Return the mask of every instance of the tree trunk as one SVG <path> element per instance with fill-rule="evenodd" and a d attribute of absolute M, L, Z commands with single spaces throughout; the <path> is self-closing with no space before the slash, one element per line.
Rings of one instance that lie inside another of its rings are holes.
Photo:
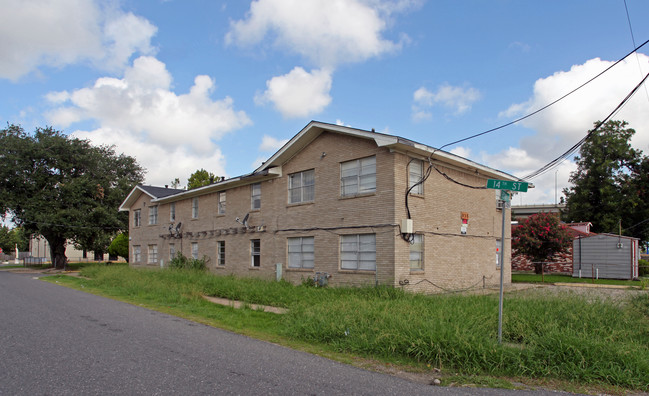
<path fill-rule="evenodd" d="M 57 269 L 63 269 L 67 268 L 67 258 L 65 254 L 66 246 L 66 239 L 56 236 L 45 236 L 50 246 L 50 255 L 53 267 Z"/>

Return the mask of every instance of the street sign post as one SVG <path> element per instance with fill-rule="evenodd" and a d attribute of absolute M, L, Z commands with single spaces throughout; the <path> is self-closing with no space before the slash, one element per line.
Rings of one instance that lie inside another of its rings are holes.
<path fill-rule="evenodd" d="M 488 179 L 486 188 L 491 189 L 497 189 L 501 190 L 500 198 L 504 203 L 502 211 L 502 224 L 501 228 L 502 232 L 500 255 L 500 290 L 499 307 L 498 330 L 498 344 L 502 343 L 502 329 L 503 307 L 503 290 L 504 268 L 504 255 L 506 218 L 505 214 L 507 205 L 506 203 L 510 201 L 510 192 L 527 192 L 529 183 L 523 182 L 512 181 L 492 179 Z"/>
<path fill-rule="evenodd" d="M 521 182 L 502 180 L 492 179 L 488 179 L 486 188 L 490 189 L 494 189 L 507 190 L 517 192 L 527 192 L 529 183 L 525 182 Z"/>

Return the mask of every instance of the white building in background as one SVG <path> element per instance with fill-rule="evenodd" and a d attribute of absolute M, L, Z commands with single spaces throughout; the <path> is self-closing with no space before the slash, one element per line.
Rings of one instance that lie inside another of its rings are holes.
<path fill-rule="evenodd" d="M 67 241 L 65 254 L 69 262 L 110 261 L 124 261 L 124 259 L 114 257 L 111 259 L 107 253 L 103 255 L 96 256 L 94 252 L 76 249 L 74 245 L 71 241 Z M 51 262 L 50 250 L 50 246 L 46 239 L 39 235 L 33 235 L 30 237 L 29 250 L 30 262 L 39 263 Z"/>

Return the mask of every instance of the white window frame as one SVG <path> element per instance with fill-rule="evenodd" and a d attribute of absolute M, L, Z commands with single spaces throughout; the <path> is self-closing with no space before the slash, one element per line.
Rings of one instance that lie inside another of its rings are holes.
<path fill-rule="evenodd" d="M 289 204 L 312 202 L 315 200 L 315 169 L 311 169 L 295 173 L 289 175 L 288 180 L 288 200 Z"/>
<path fill-rule="evenodd" d="M 176 217 L 175 214 L 176 216 L 175 206 L 175 202 L 171 202 L 173 203 L 170 203 L 170 222 L 174 222 Z"/>
<path fill-rule="evenodd" d="M 192 197 L 192 219 L 197 219 L 199 215 L 199 199 L 198 197 L 194 197 L 193 199 Z"/>
<path fill-rule="evenodd" d="M 158 258 L 157 245 L 155 244 L 151 244 L 153 245 L 148 245 L 148 258 L 147 262 L 150 264 L 155 263 L 157 263 Z"/>
<path fill-rule="evenodd" d="M 191 245 L 191 254 L 193 259 L 198 259 L 199 248 L 198 247 L 198 242 L 192 242 Z"/>
<path fill-rule="evenodd" d="M 251 209 L 253 210 L 257 210 L 261 209 L 261 183 L 255 183 L 251 185 Z"/>
<path fill-rule="evenodd" d="M 219 215 L 224 215 L 226 212 L 226 200 L 227 196 L 225 191 L 218 193 L 218 207 L 217 211 Z"/>
<path fill-rule="evenodd" d="M 176 245 L 172 243 L 170 243 L 169 246 L 169 260 L 173 260 L 176 255 Z"/>
<path fill-rule="evenodd" d="M 413 234 L 412 237 L 413 238 L 410 245 L 409 253 L 410 271 L 420 271 L 424 269 L 424 236 L 421 234 Z"/>
<path fill-rule="evenodd" d="M 288 264 L 288 268 L 309 269 L 314 269 L 314 236 L 309 237 L 295 237 L 287 238 Z"/>
<path fill-rule="evenodd" d="M 261 244 L 260 239 L 252 239 L 250 245 L 251 263 L 251 267 L 255 268 L 259 268 L 261 263 Z"/>
<path fill-rule="evenodd" d="M 371 156 L 350 161 L 342 162 L 340 166 L 340 193 L 342 197 L 354 196 L 364 194 L 376 193 L 376 156 Z"/>
<path fill-rule="evenodd" d="M 340 268 L 343 270 L 376 271 L 376 234 L 353 234 L 349 235 L 340 235 Z"/>
<path fill-rule="evenodd" d="M 149 209 L 149 225 L 156 225 L 158 222 L 158 207 L 157 205 L 155 206 L 150 206 Z"/>
<path fill-rule="evenodd" d="M 415 194 L 424 195 L 424 183 L 416 185 L 417 183 L 421 181 L 423 177 L 424 167 L 424 162 L 419 159 L 411 159 L 409 166 L 409 174 L 408 172 L 409 182 L 408 187 L 410 188 L 416 186 L 410 190 L 410 194 Z"/>
<path fill-rule="evenodd" d="M 220 266 L 225 266 L 225 245 L 226 247 L 225 241 L 217 241 L 217 265 Z"/>
<path fill-rule="evenodd" d="M 133 248 L 133 262 L 140 262 L 141 260 L 141 246 L 139 245 L 134 245 Z"/>
<path fill-rule="evenodd" d="M 133 214 L 134 216 L 134 227 L 140 227 L 142 223 L 141 220 L 141 211 L 140 209 L 136 209 Z"/>

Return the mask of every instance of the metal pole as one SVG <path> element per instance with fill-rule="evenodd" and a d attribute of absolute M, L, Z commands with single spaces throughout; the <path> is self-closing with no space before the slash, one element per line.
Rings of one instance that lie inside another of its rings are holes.
<path fill-rule="evenodd" d="M 502 342 L 502 327 L 503 305 L 503 290 L 504 268 L 505 264 L 504 262 L 505 240 L 505 227 L 506 213 L 507 203 L 509 200 L 509 192 L 502 190 L 501 197 L 507 199 L 503 199 L 502 218 L 502 235 L 501 239 L 500 262 L 500 282 L 499 305 L 498 332 L 498 343 L 501 344 Z"/>

